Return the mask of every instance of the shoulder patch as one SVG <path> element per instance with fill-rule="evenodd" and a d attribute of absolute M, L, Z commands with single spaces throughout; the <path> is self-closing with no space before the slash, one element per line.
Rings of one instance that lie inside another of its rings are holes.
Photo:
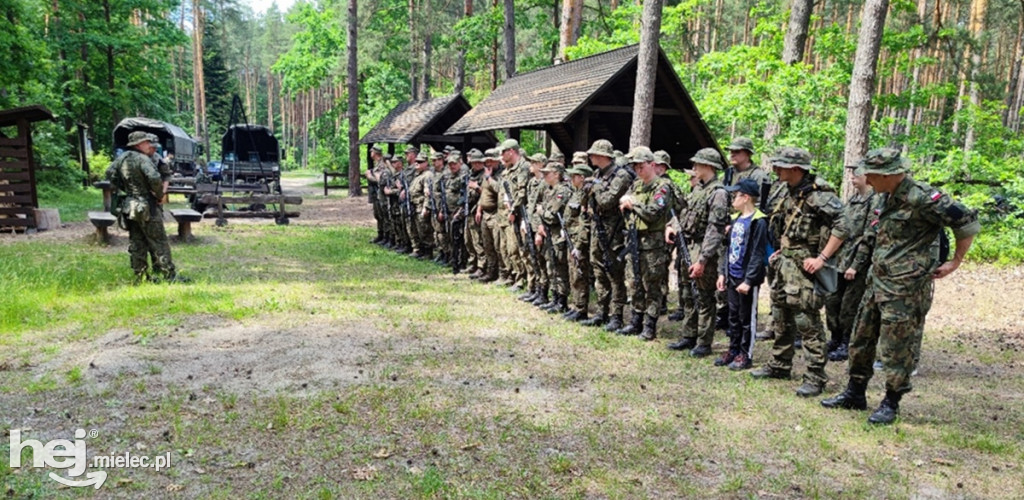
<path fill-rule="evenodd" d="M 942 197 L 941 193 L 937 191 L 935 191 L 928 197 L 934 202 L 938 200 Z"/>

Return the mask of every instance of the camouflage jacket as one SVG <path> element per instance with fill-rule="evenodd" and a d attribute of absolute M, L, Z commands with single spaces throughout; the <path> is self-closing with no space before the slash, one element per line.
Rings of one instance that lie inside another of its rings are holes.
<path fill-rule="evenodd" d="M 728 194 L 719 180 L 715 178 L 707 182 L 698 182 L 686 198 L 685 209 L 680 217 L 680 226 L 690 245 L 700 245 L 698 263 L 706 263 L 717 257 L 723 251 L 725 229 L 730 223 L 730 207 Z"/>
<path fill-rule="evenodd" d="M 563 218 L 565 222 L 565 228 L 572 240 L 573 245 L 584 255 L 588 255 L 587 250 L 589 246 L 590 239 L 588 205 L 588 191 L 583 188 L 575 188 L 570 185 L 570 197 L 563 210 Z"/>
<path fill-rule="evenodd" d="M 663 233 L 666 225 L 670 218 L 670 209 L 675 203 L 671 186 L 671 181 L 663 177 L 657 177 L 647 184 L 638 178 L 633 187 L 632 195 L 633 203 L 633 212 L 637 217 L 637 230 L 641 237 L 641 249 L 663 248 L 665 245 Z"/>
<path fill-rule="evenodd" d="M 870 189 L 866 194 L 855 193 L 847 202 L 843 212 L 848 235 L 847 239 L 840 248 L 836 260 L 838 271 L 843 272 L 851 268 L 862 274 L 867 270 L 874 241 L 873 237 L 868 238 L 866 230 L 870 223 L 877 219 L 873 211 L 880 207 L 876 206 L 876 197 Z"/>
<path fill-rule="evenodd" d="M 959 240 L 978 234 L 982 228 L 977 217 L 977 212 L 969 209 L 946 194 L 936 190 L 926 183 L 916 181 L 906 177 L 891 195 L 879 194 L 881 208 L 877 222 L 872 222 L 875 235 L 875 243 L 872 254 L 869 284 L 877 300 L 882 301 L 921 293 L 932 281 L 932 272 L 940 265 L 937 253 L 937 241 L 944 226 L 952 228 L 955 239 Z"/>
<path fill-rule="evenodd" d="M 471 211 L 475 211 L 481 196 L 481 189 L 485 175 L 485 171 L 482 167 L 479 171 L 474 171 L 470 170 L 469 174 L 469 180 L 477 183 L 477 189 L 468 189 L 467 191 L 469 198 L 469 206 Z"/>
<path fill-rule="evenodd" d="M 661 178 L 667 181 L 672 193 L 673 204 L 670 208 L 678 215 L 681 214 L 685 206 L 685 200 L 686 196 L 681 187 L 672 180 L 667 173 L 661 176 Z"/>
<path fill-rule="evenodd" d="M 469 173 L 460 170 L 458 174 L 452 174 L 446 182 L 445 201 L 448 207 L 449 213 L 452 214 L 453 220 L 462 220 L 465 215 L 464 204 L 466 192 L 467 182 L 469 178 Z"/>
<path fill-rule="evenodd" d="M 541 219 L 537 215 L 544 200 L 549 187 L 543 178 L 531 175 L 527 185 L 526 208 L 530 218 L 530 222 L 535 230 Z"/>
<path fill-rule="evenodd" d="M 163 180 L 160 173 L 151 158 L 135 150 L 129 150 L 120 157 L 112 162 L 105 173 L 105 177 L 110 181 L 112 185 L 127 196 L 149 204 L 154 204 L 163 197 Z"/>
<path fill-rule="evenodd" d="M 508 184 L 509 189 L 511 193 L 511 208 L 513 212 L 518 212 L 519 207 L 525 206 L 527 202 L 527 186 L 530 179 L 534 176 L 529 172 L 530 164 L 526 159 L 521 158 L 518 162 L 510 167 L 507 167 L 502 177 Z"/>
<path fill-rule="evenodd" d="M 770 217 L 770 235 L 774 247 L 797 259 L 802 259 L 816 256 L 824 247 L 831 235 L 843 240 L 847 238 L 846 222 L 842 216 L 843 206 L 831 185 L 816 175 L 808 173 L 798 185 L 787 190 L 787 195 L 781 199 Z"/>
<path fill-rule="evenodd" d="M 546 189 L 543 201 L 538 212 L 538 220 L 547 227 L 547 231 L 555 244 L 562 244 L 564 241 L 564 237 L 561 233 L 562 229 L 562 225 L 559 220 L 558 215 L 563 213 L 572 196 L 572 188 L 566 183 L 559 183 L 554 186 L 550 186 Z"/>
<path fill-rule="evenodd" d="M 505 207 L 505 192 L 503 186 L 503 179 L 505 171 L 501 165 L 494 167 L 490 176 L 485 174 L 483 183 L 481 187 L 481 201 L 483 210 L 491 213 L 490 203 L 493 197 L 495 205 L 495 210 L 501 213 L 507 214 Z"/>
<path fill-rule="evenodd" d="M 409 184 L 410 194 L 410 199 L 416 210 L 420 211 L 429 205 L 429 200 L 426 195 L 433 178 L 433 172 L 429 169 L 421 172 L 417 170 Z"/>
<path fill-rule="evenodd" d="M 446 201 L 445 194 L 442 186 L 447 189 L 447 184 L 451 176 L 450 169 L 443 168 L 439 171 L 432 169 L 432 174 L 430 188 L 430 195 L 433 199 L 433 204 L 437 212 L 435 215 L 444 214 L 442 206 Z M 428 208 L 431 204 L 431 200 L 427 199 Z"/>
<path fill-rule="evenodd" d="M 613 163 L 608 166 L 595 172 L 594 181 L 591 187 L 589 196 L 591 204 L 595 206 L 604 227 L 603 230 L 607 236 L 612 252 L 620 250 L 624 244 L 622 215 L 619 209 L 619 201 L 630 189 L 633 182 L 632 176 L 622 167 L 618 167 Z M 592 221 L 591 228 L 591 242 L 599 241 L 599 234 L 596 220 L 591 212 Z"/>

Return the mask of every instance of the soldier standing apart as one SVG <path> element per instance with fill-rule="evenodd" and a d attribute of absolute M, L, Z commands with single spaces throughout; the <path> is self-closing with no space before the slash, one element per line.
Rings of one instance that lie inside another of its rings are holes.
<path fill-rule="evenodd" d="M 691 264 L 688 270 L 687 278 L 694 281 L 697 294 L 695 307 L 687 307 L 680 340 L 668 345 L 668 349 L 681 350 L 689 348 L 691 356 L 702 357 L 710 355 L 715 329 L 715 296 L 719 255 L 723 250 L 725 228 L 730 223 L 729 208 L 729 197 L 717 176 L 717 171 L 724 167 L 720 154 L 715 148 L 702 148 L 690 160 L 693 164 L 693 177 L 697 180 L 684 205 L 688 208 L 681 214 L 679 224 L 687 243 Z M 666 237 L 674 241 L 675 229 L 670 225 L 666 232 Z"/>
<path fill-rule="evenodd" d="M 499 209 L 502 205 L 501 201 L 501 177 L 503 170 L 499 158 L 499 152 L 493 148 L 485 151 L 484 159 L 485 171 L 481 185 L 480 201 L 477 208 L 476 219 L 481 225 L 484 252 L 486 256 L 487 268 L 479 281 L 486 283 L 497 281 L 499 277 L 508 272 L 506 268 L 507 264 L 501 250 L 503 236 Z"/>
<path fill-rule="evenodd" d="M 867 184 L 862 168 L 853 166 L 854 172 L 852 183 L 855 191 L 844 209 L 848 238 L 844 245 L 840 248 L 837 258 L 837 269 L 844 272 L 839 276 L 837 291 L 826 298 L 826 326 L 833 336 L 827 347 L 829 361 L 845 361 L 848 357 L 848 347 L 859 305 L 866 289 L 867 273 L 874 244 L 874 235 L 868 230 L 868 224 L 876 219 L 872 211 L 876 209 L 874 191 Z"/>
<path fill-rule="evenodd" d="M 620 201 L 620 210 L 635 219 L 641 278 L 641 285 L 633 291 L 632 303 L 633 311 L 630 325 L 618 332 L 625 334 L 636 334 L 642 321 L 641 340 L 650 341 L 656 339 L 656 326 L 662 302 L 662 284 L 668 271 L 668 254 L 665 248 L 664 232 L 670 216 L 670 208 L 673 204 L 671 182 L 659 176 L 656 169 L 654 155 L 648 147 L 638 146 L 629 153 L 628 159 L 635 167 L 639 180 L 634 185 L 633 192 L 622 197 Z"/>
<path fill-rule="evenodd" d="M 828 379 L 825 372 L 826 358 L 825 335 L 820 313 L 825 293 L 816 286 L 814 274 L 820 271 L 830 257 L 836 253 L 847 236 L 842 211 L 843 207 L 833 188 L 824 180 L 811 173 L 811 155 L 802 148 L 787 147 L 781 149 L 771 161 L 776 174 L 788 187 L 788 196 L 784 198 L 771 218 L 770 233 L 779 240 L 775 252 L 769 259 L 769 265 L 774 269 L 775 278 L 771 285 L 771 299 L 778 315 L 774 319 L 776 334 L 771 361 L 751 374 L 754 378 L 789 378 L 795 351 L 794 340 L 798 337 L 803 339 L 802 346 L 807 364 L 807 372 L 795 394 L 802 397 L 812 397 L 820 394 Z"/>
<path fill-rule="evenodd" d="M 433 238 L 427 195 L 433 174 L 429 167 L 426 154 L 420 152 L 415 159 L 415 174 L 409 183 L 410 197 L 414 212 L 411 227 L 413 231 L 412 236 L 414 250 L 412 256 L 421 260 L 431 258 Z"/>
<path fill-rule="evenodd" d="M 890 424 L 898 417 L 901 397 L 912 389 L 911 378 L 922 339 L 924 322 L 931 305 L 935 280 L 947 276 L 958 268 L 981 227 L 975 212 L 925 183 L 907 177 L 908 162 L 902 158 L 898 149 L 883 148 L 869 151 L 862 163 L 868 184 L 873 187 L 881 205 L 878 221 L 872 228 L 876 234 L 867 289 L 861 303 L 850 345 L 849 380 L 846 390 L 835 397 L 820 402 L 827 408 L 866 409 L 866 387 L 873 374 L 872 366 L 878 345 L 884 367 L 886 394 L 879 406 L 867 419 L 870 424 Z M 942 264 L 934 249 L 945 226 L 952 228 L 956 242 L 953 259 Z"/>
<path fill-rule="evenodd" d="M 550 313 L 565 313 L 568 309 L 569 281 L 568 253 L 566 239 L 563 230 L 562 221 L 559 217 L 564 211 L 572 195 L 572 188 L 562 181 L 562 164 L 550 162 L 541 170 L 546 184 L 549 188 L 545 194 L 538 212 L 538 221 L 535 237 L 535 243 L 538 249 L 544 248 L 545 239 L 553 250 L 544 254 L 554 256 L 548 258 L 547 269 L 547 277 L 552 294 L 551 302 L 538 306 Z"/>
<path fill-rule="evenodd" d="M 599 310 L 596 316 L 581 323 L 587 326 L 605 325 L 605 330 L 613 332 L 623 327 L 623 310 L 626 301 L 625 278 L 625 264 L 616 258 L 624 247 L 623 218 L 619 208 L 619 201 L 628 191 L 632 183 L 632 177 L 625 169 L 614 165 L 615 154 L 611 141 L 600 139 L 595 141 L 587 152 L 591 162 L 597 169 L 590 192 L 591 224 L 591 238 L 590 259 L 594 272 L 594 282 Z"/>
<path fill-rule="evenodd" d="M 749 178 L 725 189 L 733 195 L 732 206 L 737 212 L 726 234 L 728 243 L 726 255 L 719 263 L 718 290 L 726 292 L 729 311 L 729 326 L 727 330 L 730 340 L 729 350 L 714 362 L 715 366 L 727 366 L 734 371 L 750 368 L 757 320 L 756 302 L 760 285 L 765 275 L 765 249 L 768 238 L 768 220 L 765 214 L 756 208 L 761 193 L 760 184 Z"/>
<path fill-rule="evenodd" d="M 593 276 L 590 264 L 590 225 L 588 212 L 589 192 L 585 183 L 594 173 L 587 163 L 587 156 L 584 152 L 581 159 L 574 155 L 572 166 L 566 172 L 570 175 L 571 187 L 570 198 L 563 212 L 565 227 L 570 243 L 569 248 L 574 248 L 568 257 L 570 287 L 572 292 L 571 302 L 573 307 L 564 317 L 570 321 L 584 321 L 588 319 L 588 308 L 590 292 L 590 284 Z"/>
<path fill-rule="evenodd" d="M 106 179 L 124 195 L 118 213 L 118 219 L 129 232 L 129 245 L 130 263 L 135 275 L 135 285 L 152 278 L 149 273 L 149 256 L 152 255 L 153 275 L 162 274 L 167 281 L 185 281 L 177 276 L 163 222 L 163 212 L 161 204 L 164 194 L 164 181 L 150 157 L 155 151 L 156 136 L 142 131 L 136 131 L 129 134 L 127 146 L 129 150 L 113 162 L 106 172 Z"/>

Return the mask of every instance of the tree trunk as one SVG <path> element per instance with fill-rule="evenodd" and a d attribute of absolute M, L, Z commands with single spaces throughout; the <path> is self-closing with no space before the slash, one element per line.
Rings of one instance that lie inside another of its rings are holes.
<path fill-rule="evenodd" d="M 466 53 L 465 42 L 460 40 L 459 43 L 459 50 L 457 58 L 455 82 L 454 81 L 455 92 L 460 94 L 464 91 L 466 83 L 466 74 L 465 67 Z M 473 0 L 465 0 L 464 5 L 464 18 L 470 18 L 473 14 Z"/>
<path fill-rule="evenodd" d="M 358 144 L 359 136 L 358 82 L 357 39 L 358 18 L 357 13 L 357 0 L 348 0 L 347 64 L 347 89 L 348 97 L 347 101 L 349 160 L 348 177 L 349 183 L 348 196 L 353 197 L 361 196 L 360 153 Z"/>
<path fill-rule="evenodd" d="M 650 142 L 659 51 L 659 40 L 662 12 L 662 0 L 647 0 L 644 4 L 641 18 L 640 43 L 638 54 L 636 82 L 630 139 L 630 148 L 650 145 Z"/>
<path fill-rule="evenodd" d="M 498 38 L 496 36 L 492 38 L 492 56 L 491 79 L 491 89 L 493 90 L 497 88 L 498 82 Z M 493 0 L 493 7 L 498 7 L 498 0 Z"/>
<path fill-rule="evenodd" d="M 432 55 L 432 37 L 430 33 L 426 33 L 424 37 L 422 54 L 423 56 L 423 64 L 422 77 L 421 96 L 422 99 L 428 99 L 431 97 L 430 92 L 431 81 Z"/>
<path fill-rule="evenodd" d="M 1024 59 L 1024 12 L 1019 16 L 1017 35 L 1015 41 L 1014 59 L 1010 66 L 1009 77 L 1009 82 L 1007 86 L 1006 97 L 1006 110 L 1004 113 L 1003 125 L 1017 132 L 1017 124 L 1019 115 L 1018 88 L 1021 77 L 1021 73 L 1022 59 Z M 1024 9 L 1024 0 L 1021 1 L 1022 7 Z"/>
<path fill-rule="evenodd" d="M 782 59 L 785 64 L 791 65 L 802 60 L 808 34 L 809 24 L 813 6 L 813 0 L 792 0 L 791 10 L 788 27 L 785 35 Z"/>
<path fill-rule="evenodd" d="M 568 47 L 575 46 L 579 37 L 582 20 L 583 0 L 563 0 L 562 6 L 559 45 L 558 50 L 557 59 L 564 62 L 568 60 L 565 52 Z"/>
<path fill-rule="evenodd" d="M 210 161 L 210 156 L 209 138 L 206 130 L 205 105 L 205 93 L 203 63 L 203 20 L 201 0 L 193 0 L 193 86 L 194 108 L 194 124 L 195 134 L 200 138 L 204 145 L 206 161 Z"/>
<path fill-rule="evenodd" d="M 965 137 L 964 148 L 965 155 L 964 160 L 965 179 L 970 181 L 971 175 L 968 166 L 968 161 L 976 140 L 975 133 L 974 118 L 981 103 L 978 80 L 982 63 L 982 55 L 985 49 L 984 31 L 988 0 L 973 0 L 971 6 L 970 29 L 972 33 L 973 40 L 978 46 L 971 54 L 969 95 L 972 106 L 970 112 L 972 119 L 968 124 Z"/>
<path fill-rule="evenodd" d="M 419 81 L 420 75 L 416 56 L 415 55 L 418 51 L 418 46 L 416 38 L 416 4 L 415 0 L 408 0 L 408 23 L 410 42 L 410 47 L 409 51 L 410 57 L 410 72 L 409 74 L 411 99 L 415 101 L 420 99 Z"/>
<path fill-rule="evenodd" d="M 877 64 L 883 31 L 888 9 L 888 0 L 867 0 L 863 9 L 850 87 L 844 156 L 844 165 L 854 165 L 863 158 L 868 149 L 871 111 L 871 102 L 877 70 Z M 852 173 L 849 169 L 844 169 L 843 190 L 844 199 L 848 199 L 853 190 L 851 181 Z"/>
<path fill-rule="evenodd" d="M 516 49 L 514 15 L 515 13 L 514 0 L 504 0 L 504 39 L 505 75 L 506 79 L 510 78 L 516 73 Z"/>

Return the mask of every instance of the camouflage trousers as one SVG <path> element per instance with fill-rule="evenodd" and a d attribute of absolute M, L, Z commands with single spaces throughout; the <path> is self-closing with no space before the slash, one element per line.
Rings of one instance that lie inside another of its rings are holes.
<path fill-rule="evenodd" d="M 705 268 L 701 278 L 690 278 L 684 269 L 685 281 L 680 281 L 680 286 L 692 295 L 689 282 L 694 281 L 697 294 L 696 300 L 691 299 L 685 302 L 682 337 L 694 339 L 699 346 L 710 346 L 713 342 L 715 330 L 716 308 L 716 300 L 715 296 L 718 271 L 718 258 L 713 258 L 705 263 Z M 690 241 L 689 248 L 691 263 L 697 263 L 700 256 L 702 242 Z"/>
<path fill-rule="evenodd" d="M 608 252 L 610 263 L 606 263 L 604 259 L 604 250 L 596 229 L 591 233 L 590 258 L 594 276 L 594 285 L 597 302 L 601 313 L 610 314 L 622 314 L 626 301 L 625 270 L 626 266 L 624 261 L 619 261 L 617 257 L 624 247 L 623 237 L 620 231 L 614 231 L 610 230 L 607 232 L 610 248 Z"/>
<path fill-rule="evenodd" d="M 589 246 L 576 246 L 580 255 L 578 259 L 567 257 L 569 268 L 569 281 L 571 292 L 571 304 L 576 310 L 583 311 L 587 311 L 589 305 L 590 291 L 590 285 L 593 279 L 593 272 L 590 264 L 589 255 Z"/>
<path fill-rule="evenodd" d="M 772 261 L 771 266 L 775 268 L 775 279 L 771 285 L 771 297 L 773 308 L 773 319 L 776 336 L 772 350 L 772 357 L 767 366 L 778 372 L 790 372 L 795 351 L 794 340 L 801 337 L 807 371 L 803 378 L 804 382 L 823 386 L 828 380 L 825 370 L 827 359 L 825 336 L 820 310 L 825 298 L 814 293 L 814 282 L 802 269 L 802 260 L 795 256 L 782 254 Z"/>
<path fill-rule="evenodd" d="M 835 343 L 844 342 L 848 343 L 851 337 L 858 310 L 859 305 L 867 287 L 866 278 L 866 273 L 862 272 L 857 274 L 854 280 L 847 280 L 840 274 L 837 291 L 826 298 L 825 305 L 827 330 L 831 335 L 831 340 Z"/>
<path fill-rule="evenodd" d="M 932 303 L 934 287 L 930 279 L 926 287 L 918 293 L 883 301 L 879 301 L 870 287 L 862 299 L 850 343 L 849 374 L 852 381 L 867 383 L 873 375 L 873 363 L 876 358 L 876 347 L 883 365 L 886 390 L 901 393 L 912 391 L 911 376 L 919 360 L 925 320 Z"/>
<path fill-rule="evenodd" d="M 150 221 L 133 221 L 125 219 L 124 222 L 129 232 L 129 247 L 130 263 L 137 279 L 149 277 L 149 260 L 151 257 L 153 274 L 161 274 L 168 278 L 175 276 L 175 267 L 173 263 L 168 239 L 162 218 L 163 212 L 159 207 L 151 212 Z"/>
<path fill-rule="evenodd" d="M 430 221 L 433 232 L 434 247 L 435 251 L 444 253 L 446 255 L 450 255 L 450 247 L 449 236 L 445 231 L 446 226 L 435 215 L 431 214 L 430 217 Z"/>
<path fill-rule="evenodd" d="M 391 202 L 389 216 L 391 232 L 394 242 L 404 246 L 408 247 L 410 243 L 406 227 L 406 217 L 403 216 L 401 206 L 397 201 L 397 196 L 394 196 Z"/>
<path fill-rule="evenodd" d="M 549 257 L 546 272 L 550 287 L 553 293 L 568 297 L 570 292 L 568 255 L 567 244 L 563 241 L 552 243 L 553 247 L 552 253 L 555 259 Z"/>
<path fill-rule="evenodd" d="M 407 230 L 412 237 L 411 239 L 413 248 L 417 253 L 424 254 L 430 251 L 433 245 L 433 229 L 429 220 L 429 214 L 425 217 L 421 215 L 422 211 L 419 209 L 414 209 L 414 216 L 408 219 Z"/>
<path fill-rule="evenodd" d="M 487 258 L 484 251 L 482 224 L 477 224 L 472 216 L 467 224 L 466 245 L 468 255 L 467 268 L 471 270 L 475 269 L 484 270 L 487 266 Z"/>
<path fill-rule="evenodd" d="M 634 286 L 632 298 L 632 311 L 634 315 L 644 315 L 656 321 L 659 315 L 663 296 L 663 281 L 668 272 L 668 256 L 665 250 L 662 232 L 648 236 L 641 237 L 639 255 L 640 271 L 641 275 L 640 286 Z"/>
<path fill-rule="evenodd" d="M 482 212 L 481 223 L 481 234 L 486 266 L 485 272 L 488 277 L 498 277 L 502 263 L 500 255 L 501 243 L 501 230 L 500 223 L 497 218 L 497 213 L 492 213 Z"/>
<path fill-rule="evenodd" d="M 519 240 L 522 236 L 518 234 L 518 228 L 508 220 L 508 211 L 500 208 L 497 212 L 497 221 L 501 230 L 500 247 L 501 259 L 502 265 L 499 270 L 502 278 L 512 279 L 517 278 L 521 275 L 525 276 L 525 272 L 519 258 Z"/>
<path fill-rule="evenodd" d="M 382 237 L 386 235 L 386 216 L 379 200 L 374 196 L 370 201 L 373 210 L 373 214 L 376 224 L 378 236 Z M 371 187 L 371 189 L 375 189 L 375 187 Z"/>
<path fill-rule="evenodd" d="M 536 246 L 536 262 L 529 255 L 528 250 L 525 269 L 528 289 L 546 291 L 550 289 L 552 285 L 549 272 L 553 267 L 554 263 L 552 257 L 553 253 L 547 249 L 550 247 L 550 238 L 544 238 L 541 245 Z"/>

